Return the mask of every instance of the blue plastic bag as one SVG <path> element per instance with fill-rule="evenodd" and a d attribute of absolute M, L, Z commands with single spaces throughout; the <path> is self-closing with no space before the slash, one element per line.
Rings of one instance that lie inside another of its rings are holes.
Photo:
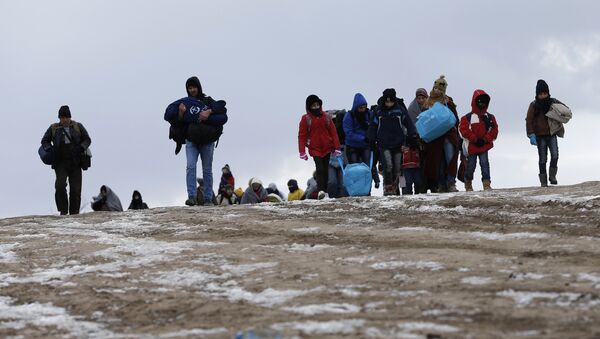
<path fill-rule="evenodd" d="M 454 127 L 457 121 L 452 111 L 446 106 L 436 102 L 431 108 L 419 114 L 417 118 L 416 127 L 420 137 L 422 139 L 426 142 L 430 142 L 438 138 L 446 133 L 453 127 Z"/>
<path fill-rule="evenodd" d="M 366 196 L 370 194 L 372 183 L 372 178 L 371 167 L 364 163 L 359 163 L 349 164 L 344 168 L 341 158 L 337 157 L 343 172 L 343 177 L 344 185 L 350 197 L 351 196 Z M 371 166 L 372 166 L 373 155 L 371 153 Z"/>

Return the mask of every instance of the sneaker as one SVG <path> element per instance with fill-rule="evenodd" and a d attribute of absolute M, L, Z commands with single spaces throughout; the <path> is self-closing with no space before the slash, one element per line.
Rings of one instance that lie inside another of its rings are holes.
<path fill-rule="evenodd" d="M 190 206 L 195 206 L 196 204 L 196 199 L 194 198 L 189 198 L 185 201 L 185 205 Z"/>

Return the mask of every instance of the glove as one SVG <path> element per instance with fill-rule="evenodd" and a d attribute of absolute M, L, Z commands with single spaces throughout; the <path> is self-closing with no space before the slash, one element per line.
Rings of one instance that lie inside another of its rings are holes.
<path fill-rule="evenodd" d="M 537 143 L 537 140 L 536 135 L 532 133 L 533 134 L 528 135 L 529 139 L 530 139 L 530 143 L 531 145 L 535 145 L 536 147 Z"/>
<path fill-rule="evenodd" d="M 308 159 L 308 155 L 305 153 L 300 153 L 299 155 L 300 159 L 307 161 Z"/>
<path fill-rule="evenodd" d="M 342 155 L 342 151 L 337 149 L 332 153 L 334 157 L 341 157 Z"/>
<path fill-rule="evenodd" d="M 485 145 L 485 140 L 481 138 L 478 138 L 475 143 L 476 146 L 481 147 Z"/>
<path fill-rule="evenodd" d="M 379 189 L 380 185 L 380 182 L 375 182 L 375 189 Z"/>

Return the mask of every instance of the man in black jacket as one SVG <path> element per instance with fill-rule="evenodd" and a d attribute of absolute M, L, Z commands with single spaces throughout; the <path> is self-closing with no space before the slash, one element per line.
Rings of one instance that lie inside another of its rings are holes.
<path fill-rule="evenodd" d="M 82 177 L 81 159 L 84 152 L 91 145 L 91 140 L 88 133 L 83 125 L 71 119 L 71 112 L 67 105 L 60 107 L 58 114 L 60 122 L 52 124 L 47 130 L 41 141 L 42 147 L 47 151 L 51 152 L 53 157 L 53 162 L 52 167 L 55 171 L 56 176 L 55 187 L 55 201 L 58 209 L 61 215 L 72 214 L 78 214 L 80 210 L 81 197 Z M 69 195 L 67 196 L 66 185 L 67 187 L 67 178 L 69 186 Z"/>

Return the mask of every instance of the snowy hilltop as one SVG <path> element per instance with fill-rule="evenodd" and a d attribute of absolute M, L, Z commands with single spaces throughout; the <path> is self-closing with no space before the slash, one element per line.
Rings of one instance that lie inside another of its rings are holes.
<path fill-rule="evenodd" d="M 600 337 L 600 181 L 549 188 L 529 188 L 398 197 L 372 197 L 243 206 L 192 208 L 159 208 L 119 213 L 99 212 L 70 217 L 34 216 L 0 220 L 0 337 L 163 337 L 233 337 L 240 331 L 254 330 L 264 337 L 375 337 L 385 338 L 540 337 L 551 338 Z"/>

